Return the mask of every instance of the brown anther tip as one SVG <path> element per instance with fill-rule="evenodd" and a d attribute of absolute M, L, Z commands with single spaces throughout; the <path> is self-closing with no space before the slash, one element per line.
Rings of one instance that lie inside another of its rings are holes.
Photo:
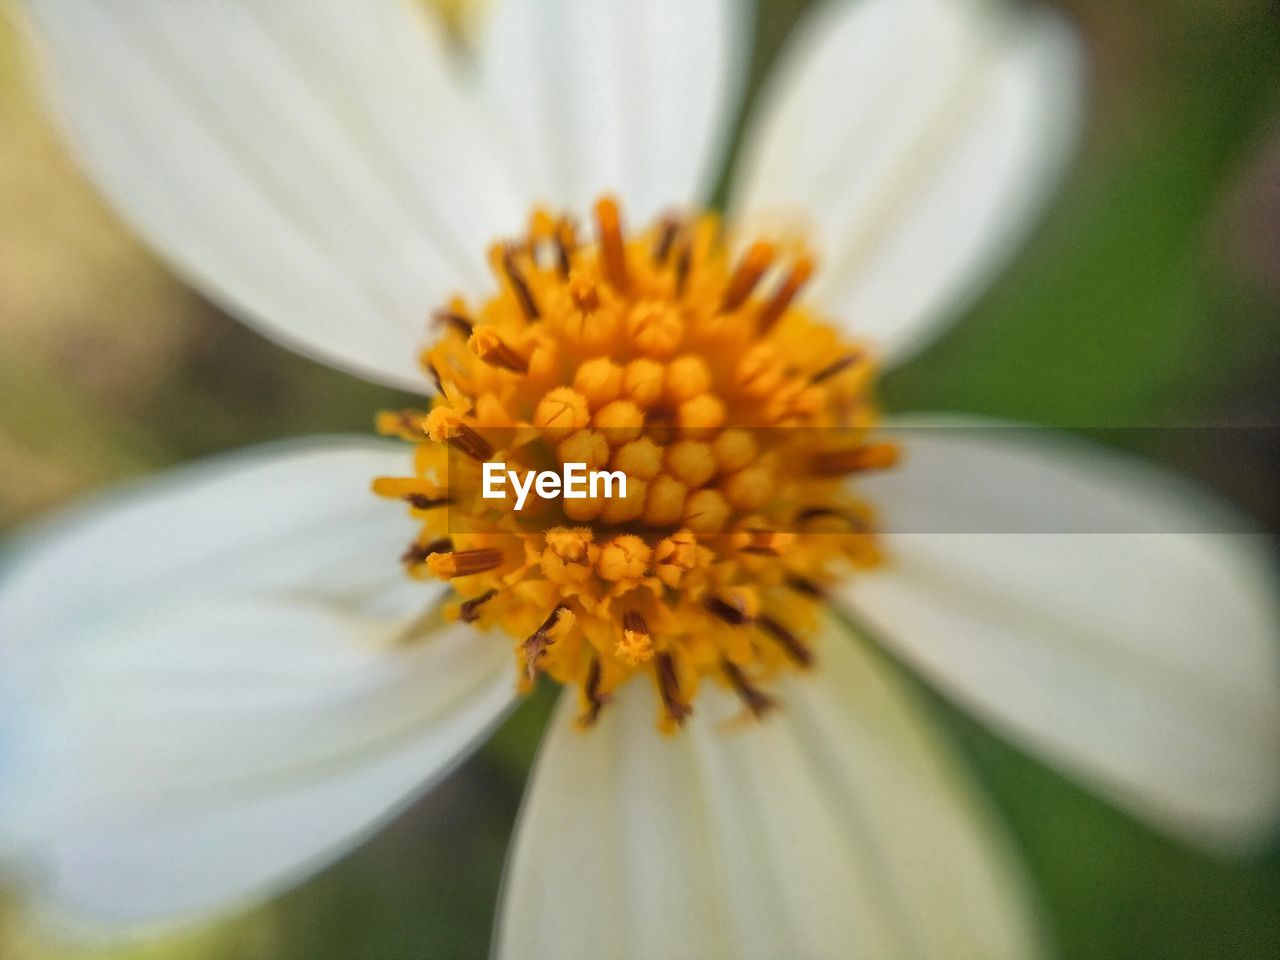
<path fill-rule="evenodd" d="M 445 579 L 452 579 L 490 571 L 502 565 L 503 557 L 501 551 L 495 548 L 482 548 L 469 550 L 434 553 L 428 556 L 427 563 L 434 574 Z"/>
<path fill-rule="evenodd" d="M 737 694 L 754 717 L 759 719 L 778 706 L 778 702 L 746 679 L 740 667 L 726 659 L 721 659 L 721 669 Z"/>
<path fill-rule="evenodd" d="M 674 216 L 668 216 L 662 221 L 653 252 L 653 261 L 656 266 L 663 266 L 669 257 L 674 241 L 682 226 L 681 220 Z"/>
<path fill-rule="evenodd" d="M 757 319 L 757 326 L 760 334 L 768 333 L 791 305 L 799 291 L 812 275 L 813 263 L 809 258 L 803 257 L 796 262 L 790 273 L 773 295 L 764 305 Z"/>
<path fill-rule="evenodd" d="M 759 616 L 756 621 L 759 627 L 777 642 L 794 662 L 800 666 L 806 668 L 812 666 L 814 658 L 812 651 L 790 631 L 774 619 L 766 616 Z"/>
<path fill-rule="evenodd" d="M 412 493 L 404 495 L 403 499 L 414 508 L 420 510 L 428 510 L 447 505 L 451 502 L 449 496 L 437 497 L 431 497 L 425 494 L 419 493 Z"/>
<path fill-rule="evenodd" d="M 539 319 L 541 314 L 528 283 L 515 261 L 516 248 L 508 244 L 503 250 L 501 262 L 503 270 L 515 296 L 522 312 L 527 320 L 531 322 Z"/>
<path fill-rule="evenodd" d="M 674 293 L 677 298 L 683 297 L 692 266 L 692 244 L 687 240 L 681 245 L 676 257 L 675 272 L 675 284 Z"/>
<path fill-rule="evenodd" d="M 789 576 L 786 581 L 787 586 L 797 592 L 814 599 L 825 601 L 827 597 L 825 589 L 820 585 L 809 579 L 799 576 Z"/>
<path fill-rule="evenodd" d="M 704 607 L 712 614 L 730 625 L 739 626 L 749 623 L 752 618 L 739 608 L 714 595 L 709 595 L 703 598 Z"/>
<path fill-rule="evenodd" d="M 576 246 L 576 239 L 575 232 L 572 222 L 566 218 L 561 218 L 556 225 L 553 236 L 556 248 L 557 258 L 557 270 L 562 280 L 567 280 L 570 274 L 572 265 L 572 253 Z"/>
<path fill-rule="evenodd" d="M 468 346 L 481 360 L 492 366 L 522 375 L 528 373 L 528 361 L 518 353 L 495 332 L 491 328 L 482 327 L 475 330 L 469 339 Z"/>
<path fill-rule="evenodd" d="M 537 669 L 536 663 L 541 657 L 551 642 L 550 632 L 554 629 L 561 616 L 569 610 L 565 604 L 559 604 L 551 613 L 538 628 L 538 629 L 522 642 L 521 648 L 525 656 L 527 675 L 531 680 L 536 678 Z"/>
<path fill-rule="evenodd" d="M 472 322 L 457 312 L 446 310 L 437 310 L 432 314 L 432 318 L 435 323 L 441 326 L 447 327 L 457 332 L 465 338 L 469 338 L 472 334 L 474 328 Z"/>
<path fill-rule="evenodd" d="M 671 720 L 678 726 L 682 726 L 685 720 L 692 712 L 692 708 L 682 696 L 674 662 L 669 654 L 661 653 L 657 655 L 655 666 L 655 674 L 664 708 Z"/>
<path fill-rule="evenodd" d="M 721 310 L 727 313 L 736 310 L 746 301 L 758 283 L 774 257 L 774 247 L 767 242 L 757 241 L 748 249 L 728 282 L 722 299 Z"/>
<path fill-rule="evenodd" d="M 481 607 L 499 593 L 496 589 L 491 589 L 476 597 L 465 601 L 461 605 L 458 618 L 464 623 L 473 623 L 479 620 Z"/>
<path fill-rule="evenodd" d="M 604 706 L 611 702 L 613 698 L 610 694 L 602 693 L 599 688 L 602 677 L 601 665 L 598 659 L 593 659 L 589 667 L 583 690 L 589 706 L 578 719 L 579 724 L 584 727 L 591 727 L 598 721 L 599 715 Z"/>
<path fill-rule="evenodd" d="M 811 385 L 817 385 L 838 375 L 854 365 L 861 359 L 861 355 L 853 352 L 835 361 L 813 374 L 810 378 Z"/>

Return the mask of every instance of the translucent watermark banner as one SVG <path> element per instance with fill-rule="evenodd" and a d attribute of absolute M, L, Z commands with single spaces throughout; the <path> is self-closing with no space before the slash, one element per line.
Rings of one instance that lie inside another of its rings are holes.
<path fill-rule="evenodd" d="M 567 526 L 651 534 L 690 528 L 701 534 L 754 530 L 815 534 L 1164 534 L 1248 532 L 1247 509 L 1211 492 L 1167 464 L 1213 464 L 1230 458 L 1259 464 L 1251 503 L 1280 503 L 1280 473 L 1265 466 L 1279 448 L 1280 428 L 1215 426 L 1069 430 L 1007 425 L 899 424 L 866 428 L 740 427 L 699 432 L 648 423 L 644 428 L 584 429 L 559 433 L 506 428 L 480 428 L 463 443 L 446 444 L 427 472 L 440 495 L 423 499 L 449 533 L 533 531 Z M 1142 455 L 1158 451 L 1161 466 Z"/>

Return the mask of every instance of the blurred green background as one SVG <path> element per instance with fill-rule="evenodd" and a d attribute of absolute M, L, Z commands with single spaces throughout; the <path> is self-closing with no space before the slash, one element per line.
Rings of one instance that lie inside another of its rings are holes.
<path fill-rule="evenodd" d="M 966 410 L 1076 427 L 1219 423 L 1275 426 L 1280 420 L 1280 7 L 1260 0 L 1067 0 L 1091 52 L 1093 101 L 1084 150 L 1054 208 L 1012 268 L 942 343 L 886 381 L 888 408 Z M 245 329 L 178 282 L 127 233 L 74 169 L 43 120 L 26 74 L 11 8 L 0 4 L 0 504 L 0 527 L 10 528 L 85 491 L 164 466 L 251 442 L 315 432 L 370 431 L 374 410 L 399 402 L 393 395 L 289 354 Z M 188 939 L 110 956 L 399 960 L 485 957 L 506 846 L 526 771 L 551 698 L 545 689 L 523 706 L 485 750 L 373 842 L 273 905 Z M 1115 812 L 934 699 L 935 707 L 1011 824 L 1036 880 L 1064 958 L 1280 958 L 1280 850 L 1247 863 L 1213 860 L 1171 843 Z M 1143 450 L 1199 477 L 1279 529 L 1280 506 L 1267 495 L 1278 464 L 1274 450 L 1162 449 L 1155 430 Z M 754 59 L 753 90 L 808 2 L 763 0 Z M 19 960 L 62 956 L 32 939 L 0 913 L 0 958 Z"/>

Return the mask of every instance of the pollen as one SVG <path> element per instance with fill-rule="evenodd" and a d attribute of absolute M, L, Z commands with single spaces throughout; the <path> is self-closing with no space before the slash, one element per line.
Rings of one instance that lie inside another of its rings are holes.
<path fill-rule="evenodd" d="M 492 246 L 493 293 L 472 303 L 457 296 L 433 315 L 438 339 L 419 359 L 438 390 L 427 409 L 384 413 L 378 429 L 416 445 L 410 475 L 376 479 L 374 493 L 405 504 L 418 530 L 401 558 L 411 578 L 448 581 L 455 595 L 445 614 L 492 636 L 509 636 L 521 686 L 528 691 L 542 675 L 578 691 L 581 725 L 592 726 L 624 682 L 650 685 L 659 729 L 673 733 L 696 708 L 699 688 L 710 683 L 736 695 L 749 719 L 785 706 L 767 691 L 780 674 L 821 665 L 813 633 L 830 584 L 880 562 L 873 508 L 857 495 L 859 477 L 895 466 L 899 450 L 876 436 L 875 357 L 867 345 L 850 339 L 803 301 L 815 264 L 809 254 L 763 240 L 743 243 L 724 234 L 715 216 L 671 216 L 628 234 L 619 204 L 608 197 L 596 204 L 591 231 L 544 210 L 534 211 L 526 236 Z M 519 510 L 512 499 L 482 497 L 483 466 L 492 461 L 522 475 L 574 463 L 623 481 L 569 497 L 536 488 Z"/>

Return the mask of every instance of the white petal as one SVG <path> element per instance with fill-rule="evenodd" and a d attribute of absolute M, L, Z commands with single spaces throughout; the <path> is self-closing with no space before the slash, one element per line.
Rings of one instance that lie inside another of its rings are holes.
<path fill-rule="evenodd" d="M 705 957 L 776 958 L 1034 958 L 1041 951 L 1021 877 L 1005 841 L 911 696 L 878 659 L 837 628 L 823 645 L 817 673 L 782 684 L 783 707 L 761 725 L 739 726 L 718 722 L 739 712 L 729 695 L 713 688 L 700 691 L 688 728 L 674 738 L 656 734 L 654 692 L 642 684 L 628 684 L 591 732 L 571 729 L 575 705 L 566 697 L 548 733 L 520 819 L 500 910 L 499 958 L 611 957 L 617 960 L 692 960 Z"/>
<path fill-rule="evenodd" d="M 0 789 L 0 820 L 22 840 L 25 875 L 37 906 L 67 925 L 102 930 L 192 918 L 269 894 L 335 858 L 450 767 L 505 712 L 515 690 L 508 647 L 465 627 L 443 627 L 431 614 L 439 592 L 406 579 L 396 558 L 413 530 L 401 508 L 369 493 L 371 476 L 403 472 L 409 456 L 401 445 L 338 440 L 283 447 L 190 468 L 84 511 L 36 537 L 0 585 L 0 635 L 9 685 L 0 716 L 13 755 Z"/>
<path fill-rule="evenodd" d="M 498 0 L 485 30 L 481 58 L 484 84 L 488 97 L 505 109 L 515 150 L 540 201 L 584 212 L 602 192 L 617 193 L 631 222 L 642 224 L 668 206 L 706 200 L 719 172 L 723 150 L 736 118 L 740 91 L 749 57 L 753 3 L 731 0 Z"/>
<path fill-rule="evenodd" d="M 744 146 L 744 168 L 734 194 L 734 218 L 749 226 L 816 233 L 820 266 L 812 293 L 816 304 L 883 344 L 896 361 L 916 349 L 963 310 L 1006 259 L 1042 205 L 1069 157 L 1080 114 L 1081 56 L 1073 33 L 1060 19 L 1040 11 L 1018 11 L 979 0 L 864 0 L 830 4 L 806 25 L 771 86 Z"/>
<path fill-rule="evenodd" d="M 204 292 L 275 339 L 339 367 L 397 386 L 424 386 L 414 359 L 425 335 L 424 318 L 453 292 L 486 282 L 484 251 L 494 236 L 518 226 L 524 213 L 500 161 L 480 130 L 481 113 L 454 77 L 433 26 L 405 0 L 286 0 L 267 4 L 240 0 L 27 0 L 55 109 L 85 170 L 136 229 Z"/>
<path fill-rule="evenodd" d="M 887 565 L 853 580 L 845 598 L 893 649 L 945 691 L 1003 731 L 1126 807 L 1168 829 L 1211 844 L 1249 845 L 1273 829 L 1280 806 L 1280 620 L 1276 569 L 1264 537 L 1243 533 L 1241 521 L 1178 478 L 1078 442 L 1035 440 L 1027 431 L 954 421 L 956 429 L 902 430 L 906 463 L 859 487 L 880 510 L 886 528 L 911 531 L 886 537 Z"/>

